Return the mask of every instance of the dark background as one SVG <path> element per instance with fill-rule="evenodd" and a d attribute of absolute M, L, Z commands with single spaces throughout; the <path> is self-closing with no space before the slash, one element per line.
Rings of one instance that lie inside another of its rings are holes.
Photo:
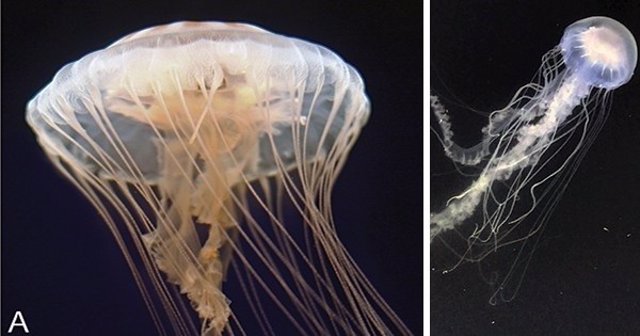
<path fill-rule="evenodd" d="M 22 310 L 33 335 L 154 335 L 156 331 L 122 256 L 106 227 L 96 213 L 76 190 L 58 175 L 42 153 L 24 119 L 24 109 L 28 100 L 50 81 L 58 69 L 90 52 L 104 47 L 124 35 L 150 26 L 182 20 L 240 21 L 259 25 L 269 30 L 322 44 L 335 51 L 360 71 L 365 81 L 372 104 L 372 114 L 335 189 L 334 207 L 339 233 L 357 261 L 390 304 L 416 334 L 422 333 L 422 147 L 422 10 L 420 2 L 394 1 L 367 4 L 356 1 L 302 3 L 229 1 L 176 2 L 170 6 L 158 1 L 121 2 L 117 1 L 2 1 L 2 320 L 0 330 L 6 331 L 15 310 Z M 242 300 L 240 293 L 228 293 L 232 300 Z"/>
<path fill-rule="evenodd" d="M 491 288 L 482 281 L 477 266 L 466 264 L 444 276 L 439 270 L 431 271 L 431 331 L 433 335 L 640 335 L 640 78 L 637 74 L 632 80 L 613 94 L 613 105 L 607 122 L 579 168 L 551 218 L 531 262 L 518 295 L 513 302 L 495 306 L 488 305 Z M 518 87 L 530 81 L 540 64 L 540 57 L 559 42 L 565 27 L 577 20 L 594 15 L 610 16 L 625 24 L 636 37 L 640 38 L 640 1 L 433 1 L 431 5 L 430 39 L 431 43 L 430 75 L 432 92 L 437 93 L 448 107 L 454 119 L 453 126 L 461 141 L 471 144 L 479 139 L 481 129 L 486 123 L 486 116 L 468 110 L 472 108 L 487 112 L 506 106 Z M 470 182 L 469 178 L 461 178 L 442 153 L 442 148 L 431 134 L 431 199 L 442 201 Z M 443 252 L 442 245 L 435 245 L 431 248 L 432 262 Z M 432 203 L 432 207 L 441 208 L 444 204 Z M 432 263 L 431 268 L 443 267 Z"/>

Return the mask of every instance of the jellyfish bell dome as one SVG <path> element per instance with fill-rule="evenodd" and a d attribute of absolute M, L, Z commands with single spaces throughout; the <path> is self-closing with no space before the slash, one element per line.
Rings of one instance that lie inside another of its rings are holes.
<path fill-rule="evenodd" d="M 48 152 L 107 178 L 116 177 L 130 180 L 139 175 L 148 181 L 154 181 L 163 175 L 163 162 L 176 152 L 168 153 L 167 147 L 201 147 L 186 151 L 194 156 L 205 151 L 220 154 L 217 160 L 225 165 L 243 164 L 242 173 L 251 179 L 276 173 L 278 166 L 296 167 L 295 144 L 304 137 L 306 160 L 329 153 L 337 139 L 360 129 L 368 119 L 369 105 L 361 78 L 355 70 L 330 50 L 308 42 L 275 34 L 249 24 L 210 22 L 179 22 L 150 28 L 125 36 L 105 49 L 94 52 L 62 68 L 51 82 L 27 106 L 27 120 L 38 135 L 39 141 Z M 300 125 L 305 132 L 295 132 Z"/>
<path fill-rule="evenodd" d="M 583 19 L 572 24 L 566 28 L 560 44 L 563 57 L 568 69 L 589 85 L 594 87 L 612 90 L 628 82 L 632 76 L 637 62 L 637 47 L 635 39 L 629 30 L 619 22 L 611 18 L 597 16 Z"/>

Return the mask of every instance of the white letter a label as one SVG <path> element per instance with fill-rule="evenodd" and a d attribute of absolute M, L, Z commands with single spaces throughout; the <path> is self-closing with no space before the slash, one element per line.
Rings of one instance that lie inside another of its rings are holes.
<path fill-rule="evenodd" d="M 13 333 L 14 328 L 22 328 L 24 332 L 25 333 L 29 333 L 29 330 L 26 322 L 21 312 L 22 311 L 16 311 L 10 326 L 9 325 L 8 333 Z"/>

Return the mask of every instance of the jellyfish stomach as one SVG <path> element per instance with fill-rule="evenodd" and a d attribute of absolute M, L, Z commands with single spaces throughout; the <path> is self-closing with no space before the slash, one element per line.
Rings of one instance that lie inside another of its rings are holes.
<path fill-rule="evenodd" d="M 528 105 L 545 109 L 544 113 L 538 121 L 530 124 L 526 124 L 518 129 L 515 134 L 503 134 L 497 141 L 497 145 L 489 161 L 477 179 L 463 192 L 449 199 L 445 208 L 440 212 L 430 214 L 430 235 L 432 239 L 442 232 L 453 229 L 472 216 L 494 182 L 508 180 L 514 172 L 535 165 L 540 157 L 553 141 L 554 132 L 562 125 L 580 103 L 582 99 L 589 95 L 591 87 L 576 76 L 570 74 L 566 76 L 560 75 L 557 80 L 563 81 L 556 91 L 551 92 L 548 99 L 539 100 L 551 102 L 547 105 L 541 103 Z M 482 225 L 478 225 L 476 231 L 490 229 L 492 234 L 498 233 L 499 228 L 509 219 L 490 215 L 490 222 L 485 219 Z"/>
<path fill-rule="evenodd" d="M 141 89 L 127 82 L 111 85 L 103 90 L 105 106 L 109 111 L 120 114 L 163 130 L 173 130 L 186 136 L 192 144 L 203 127 L 211 126 L 220 120 L 231 119 L 252 119 L 256 122 L 267 118 L 260 107 L 264 104 L 267 95 L 265 89 L 251 84 L 244 76 L 234 75 L 225 75 L 207 84 L 204 79 L 196 81 L 197 85 L 181 82 L 180 78 L 162 77 L 158 80 L 150 81 Z"/>

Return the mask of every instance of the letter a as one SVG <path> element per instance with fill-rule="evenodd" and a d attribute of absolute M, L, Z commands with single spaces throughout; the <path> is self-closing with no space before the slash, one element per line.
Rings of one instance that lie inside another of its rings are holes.
<path fill-rule="evenodd" d="M 29 333 L 29 330 L 25 320 L 20 310 L 15 312 L 11 325 L 9 326 L 8 333 L 12 333 L 15 326 L 16 327 L 22 327 L 24 331 L 24 333 Z"/>

